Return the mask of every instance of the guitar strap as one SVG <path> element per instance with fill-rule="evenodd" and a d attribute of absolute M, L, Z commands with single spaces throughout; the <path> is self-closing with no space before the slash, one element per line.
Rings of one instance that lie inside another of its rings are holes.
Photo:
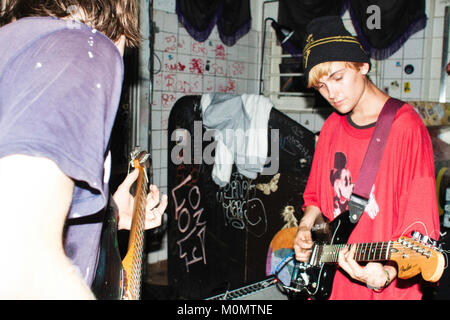
<path fill-rule="evenodd" d="M 350 220 L 352 223 L 356 224 L 363 213 L 368 203 L 370 194 L 378 169 L 379 164 L 381 160 L 386 142 L 389 135 L 390 129 L 397 111 L 404 103 L 403 101 L 393 98 L 389 98 L 385 104 L 377 120 L 376 125 L 367 150 L 356 182 L 349 202 Z"/>

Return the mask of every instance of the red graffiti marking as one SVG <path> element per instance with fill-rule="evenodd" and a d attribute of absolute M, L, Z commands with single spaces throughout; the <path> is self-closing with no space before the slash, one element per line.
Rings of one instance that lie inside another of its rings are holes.
<path fill-rule="evenodd" d="M 199 74 L 203 74 L 203 62 L 201 59 L 195 58 L 190 61 L 191 66 L 189 69 L 190 72 Z"/>
<path fill-rule="evenodd" d="M 220 45 L 217 45 L 215 51 L 216 55 L 216 59 L 225 59 L 226 57 L 225 48 L 222 44 L 218 44 Z"/>
<path fill-rule="evenodd" d="M 169 52 L 176 51 L 176 50 L 178 46 L 177 39 L 175 35 L 173 35 L 165 37 L 166 46 L 164 50 L 165 52 Z"/>
<path fill-rule="evenodd" d="M 194 42 L 192 45 L 192 53 L 194 53 L 196 55 L 206 56 L 207 55 L 207 51 L 205 47 L 200 43 L 198 42 Z"/>
<path fill-rule="evenodd" d="M 166 108 L 171 108 L 176 99 L 175 95 L 166 93 L 162 93 L 161 98 L 161 102 L 163 107 Z"/>
<path fill-rule="evenodd" d="M 165 84 L 165 89 L 169 91 L 175 91 L 176 89 L 176 74 L 168 74 L 164 76 Z"/>
<path fill-rule="evenodd" d="M 232 71 L 232 75 L 234 76 L 238 75 L 242 75 L 245 69 L 245 67 L 243 63 L 238 62 L 234 62 L 231 66 Z"/>
<path fill-rule="evenodd" d="M 224 85 L 219 85 L 218 91 L 222 93 L 235 93 L 236 91 L 236 81 L 231 79 L 228 79 L 228 83 Z"/>
<path fill-rule="evenodd" d="M 174 72 L 175 71 L 184 71 L 186 67 L 186 66 L 179 62 L 178 63 L 170 64 L 166 63 L 165 66 L 165 70 L 168 71 Z"/>

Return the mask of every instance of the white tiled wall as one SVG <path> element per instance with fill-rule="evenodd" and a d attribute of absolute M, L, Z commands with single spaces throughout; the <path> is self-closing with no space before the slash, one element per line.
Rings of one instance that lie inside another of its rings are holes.
<path fill-rule="evenodd" d="M 259 33 L 253 29 L 243 37 L 232 47 L 227 47 L 221 42 L 216 28 L 214 28 L 209 38 L 203 43 L 198 42 L 188 35 L 184 27 L 179 23 L 173 5 L 159 1 L 154 4 L 153 20 L 156 26 L 155 43 L 153 98 L 151 109 L 151 149 L 153 157 L 152 166 L 152 180 L 154 184 L 158 185 L 162 193 L 167 194 L 168 139 L 168 121 L 171 108 L 178 99 L 186 95 L 199 95 L 210 92 L 224 92 L 240 94 L 247 93 L 257 93 L 259 72 L 258 61 Z M 167 259 L 166 246 L 157 252 L 151 252 L 148 259 L 149 263 Z M 163 239 L 164 247 L 168 239 Z"/>
<path fill-rule="evenodd" d="M 441 61 L 442 57 L 444 10 L 445 4 L 450 5 L 450 1 L 446 0 L 428 0 L 426 3 L 426 12 L 428 19 L 426 27 L 406 41 L 402 48 L 389 58 L 381 62 L 382 89 L 388 89 L 391 96 L 408 101 L 416 100 L 421 101 L 438 101 L 439 97 L 439 85 L 441 73 Z M 408 64 L 414 65 L 414 72 L 408 75 L 404 70 Z M 450 93 L 447 89 L 447 102 L 450 97 Z"/>
<path fill-rule="evenodd" d="M 152 132 L 152 151 L 154 156 L 153 167 L 153 182 L 159 185 L 163 192 L 167 192 L 167 132 L 170 109 L 179 98 L 185 95 L 198 95 L 209 92 L 248 93 L 256 93 L 258 89 L 258 32 L 253 30 L 243 37 L 232 47 L 227 47 L 221 42 L 216 27 L 212 32 L 209 38 L 203 43 L 198 42 L 188 35 L 184 27 L 178 23 L 177 15 L 173 12 L 154 10 L 154 21 L 158 31 L 155 35 L 155 56 L 154 63 L 155 67 L 153 100 L 151 116 Z M 158 158 L 166 161 L 155 161 Z"/>

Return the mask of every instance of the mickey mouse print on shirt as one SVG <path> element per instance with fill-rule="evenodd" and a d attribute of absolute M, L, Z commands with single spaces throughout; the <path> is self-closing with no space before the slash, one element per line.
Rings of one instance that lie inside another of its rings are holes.
<path fill-rule="evenodd" d="M 354 186 L 351 173 L 347 167 L 347 159 L 345 154 L 341 152 L 335 152 L 334 167 L 330 173 L 330 181 L 335 193 L 333 198 L 334 212 L 334 217 L 336 217 L 343 212 L 348 210 L 348 205 Z M 379 208 L 374 195 L 375 186 L 374 184 L 371 191 L 368 204 L 365 210 L 372 220 L 375 218 L 379 211 Z"/>

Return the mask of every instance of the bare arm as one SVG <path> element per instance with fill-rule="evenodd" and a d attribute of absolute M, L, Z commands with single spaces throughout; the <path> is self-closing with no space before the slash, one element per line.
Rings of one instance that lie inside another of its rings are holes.
<path fill-rule="evenodd" d="M 8 275 L 3 278 L 0 288 L 0 299 L 78 299 L 95 298 L 90 290 L 65 254 L 62 241 L 63 226 L 71 203 L 74 185 L 73 181 L 64 174 L 53 161 L 43 158 L 20 155 L 13 155 L 0 159 L 0 215 L 3 227 L 0 233 L 0 247 L 5 263 L 0 263 L 0 274 Z"/>
<path fill-rule="evenodd" d="M 302 218 L 299 224 L 298 231 L 296 236 L 294 240 L 294 247 L 296 259 L 300 261 L 304 262 L 308 261 L 311 251 L 313 244 L 311 230 L 316 220 L 321 214 L 321 212 L 319 208 L 315 206 L 308 206 L 305 210 Z"/>

